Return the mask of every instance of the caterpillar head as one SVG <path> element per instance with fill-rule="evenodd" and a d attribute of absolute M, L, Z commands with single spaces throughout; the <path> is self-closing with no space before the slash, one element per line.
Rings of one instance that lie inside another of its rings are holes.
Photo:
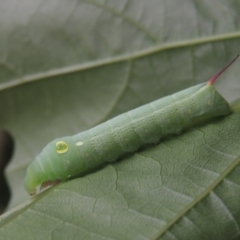
<path fill-rule="evenodd" d="M 30 165 L 28 166 L 26 176 L 24 180 L 24 187 L 30 195 L 35 195 L 37 191 L 36 189 L 40 184 L 40 190 L 46 187 L 57 183 L 60 181 L 64 181 L 70 178 L 80 171 L 85 168 L 84 166 L 84 162 L 80 159 L 77 147 L 79 146 L 74 142 L 73 137 L 62 137 L 64 138 L 54 140 L 48 144 Z"/>

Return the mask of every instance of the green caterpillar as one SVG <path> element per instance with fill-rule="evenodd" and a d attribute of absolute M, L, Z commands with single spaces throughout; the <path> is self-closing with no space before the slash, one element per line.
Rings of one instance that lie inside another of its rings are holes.
<path fill-rule="evenodd" d="M 63 137 L 55 140 L 49 143 L 28 167 L 24 182 L 24 186 L 27 192 L 31 195 L 35 195 L 37 186 L 41 185 L 41 188 L 52 185 L 59 181 L 63 181 L 75 177 L 104 163 L 108 163 L 115 162 L 118 158 L 127 153 L 133 153 L 142 146 L 153 143 L 157 143 L 162 139 L 167 136 L 178 133 L 187 128 L 200 122 L 219 116 L 223 116 L 231 113 L 228 102 L 218 93 L 212 85 L 215 81 L 237 58 L 238 56 L 206 83 L 203 83 L 150 103 L 120 115 L 97 126 L 73 136 Z"/>

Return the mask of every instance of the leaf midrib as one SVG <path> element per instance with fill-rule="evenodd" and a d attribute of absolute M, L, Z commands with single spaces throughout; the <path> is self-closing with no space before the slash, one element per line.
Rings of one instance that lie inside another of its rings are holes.
<path fill-rule="evenodd" d="M 165 227 L 164 227 L 156 234 L 150 239 L 154 240 L 158 239 L 162 236 L 181 218 L 189 211 L 192 209 L 211 192 L 217 187 L 236 166 L 240 164 L 240 156 L 238 156 L 216 179 L 212 184 L 211 184 L 198 196 L 189 204 L 173 218 L 167 223 Z"/>
<path fill-rule="evenodd" d="M 29 75 L 4 83 L 0 84 L 0 91 L 19 86 L 24 84 L 59 76 L 62 75 L 71 74 L 75 72 L 79 72 L 98 67 L 119 63 L 125 61 L 133 60 L 144 57 L 148 55 L 155 54 L 162 51 L 171 49 L 197 45 L 227 40 L 231 39 L 240 38 L 240 31 L 237 32 L 217 35 L 188 40 L 176 41 L 177 42 L 163 43 L 158 45 L 141 51 L 137 51 L 133 53 L 124 54 L 116 57 L 109 57 L 103 60 L 98 60 L 85 63 L 52 70 L 35 74 Z"/>

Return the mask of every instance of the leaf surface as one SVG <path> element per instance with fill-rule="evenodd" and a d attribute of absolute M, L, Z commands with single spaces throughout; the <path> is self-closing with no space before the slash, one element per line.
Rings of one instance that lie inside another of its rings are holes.
<path fill-rule="evenodd" d="M 228 137 L 225 143 L 217 130 L 208 134 L 216 141 L 214 146 L 196 151 L 196 142 L 201 133 L 195 129 L 196 139 L 191 136 L 189 154 L 185 160 L 183 144 L 174 138 L 178 143 L 175 151 L 170 147 L 165 161 L 172 158 L 171 164 L 163 170 L 160 164 L 153 160 L 155 155 L 162 156 L 162 149 L 165 145 L 156 146 L 144 151 L 147 155 L 136 154 L 130 158 L 109 166 L 83 178 L 64 183 L 40 196 L 25 209 L 25 200 L 29 198 L 22 187 L 22 183 L 27 166 L 48 142 L 57 137 L 75 134 L 128 110 L 209 79 L 239 52 L 240 39 L 239 22 L 240 1 L 198 1 L 182 0 L 158 1 L 154 0 L 110 1 L 91 0 L 83 1 L 24 1 L 10 0 L 0 2 L 0 126 L 10 131 L 16 140 L 16 150 L 14 158 L 7 171 L 7 175 L 12 191 L 12 201 L 9 208 L 24 203 L 20 207 L 7 214 L 2 220 L 5 237 L 15 233 L 8 230 L 17 224 L 11 216 L 15 215 L 30 226 L 26 236 L 34 229 L 42 238 L 44 223 L 46 236 L 52 232 L 54 226 L 64 232 L 68 222 L 67 216 L 75 217 L 67 209 L 63 214 L 67 219 L 57 218 L 57 224 L 49 224 L 35 213 L 27 220 L 23 217 L 31 211 L 43 211 L 35 207 L 40 203 L 47 208 L 51 201 L 62 208 L 61 201 L 57 196 L 61 191 L 76 191 L 80 189 L 89 189 L 96 205 L 100 196 L 94 189 L 102 191 L 102 196 L 107 196 L 109 190 L 121 205 L 104 205 L 99 209 L 90 205 L 84 209 L 85 213 L 80 211 L 85 220 L 84 225 L 72 225 L 66 233 L 76 237 L 81 226 L 85 236 L 122 239 L 122 234 L 117 237 L 113 233 L 120 233 L 117 217 L 125 224 L 136 220 L 136 226 L 127 225 L 132 235 L 127 231 L 129 238 L 133 235 L 139 239 L 157 237 L 170 222 L 216 180 L 232 163 L 233 159 L 222 162 L 213 161 L 211 167 L 206 169 L 217 174 L 203 175 L 193 188 L 190 180 L 178 180 L 177 169 L 180 175 L 190 171 L 193 178 L 204 166 L 200 163 L 213 147 L 224 153 L 226 147 L 234 142 L 238 145 L 238 121 L 227 125 L 225 130 Z M 216 85 L 220 92 L 230 101 L 239 97 L 240 87 L 239 81 L 240 69 L 237 61 L 219 80 Z M 192 232 L 206 234 L 206 227 L 217 232 L 224 229 L 206 223 L 214 221 L 207 213 L 204 228 L 192 226 Z M 116 174 L 118 168 L 126 175 L 119 190 L 126 188 L 127 193 L 121 192 L 115 196 L 113 183 L 120 179 Z M 236 222 L 238 209 L 235 205 L 235 197 L 229 197 L 228 207 Z M 180 238 L 177 232 L 171 233 L 168 227 L 162 237 L 168 239 Z M 157 183 L 167 184 L 163 191 L 158 184 L 159 192 L 164 191 L 163 195 L 152 190 L 152 196 L 149 189 Z M 158 198 L 167 202 L 172 206 L 170 210 L 157 202 Z M 193 170 L 184 163 L 192 160 L 199 169 Z M 183 223 L 179 220 L 173 223 L 175 232 L 179 222 L 179 232 Z M 149 225 L 145 224 L 150 217 L 155 208 L 157 213 L 152 218 L 154 225 L 149 219 Z M 232 148 L 229 154 L 237 158 L 240 154 Z M 122 218 L 114 212 L 119 210 L 128 217 Z M 99 218 L 106 224 L 97 230 Z M 145 219 L 139 218 L 140 209 L 144 209 Z M 192 200 L 177 194 L 179 189 Z M 139 169 L 138 175 L 133 179 L 134 169 Z M 137 204 L 130 214 L 127 209 L 132 209 L 132 202 Z M 216 205 L 224 215 L 224 209 Z M 38 224 L 31 219 L 39 218 Z M 143 164 L 149 160 L 153 165 Z M 70 198 L 64 202 L 76 201 Z M 171 196 L 175 190 L 177 196 Z M 228 226 L 228 221 L 221 226 Z M 188 187 L 192 192 L 186 193 Z M 93 219 L 97 222 L 94 228 Z M 186 218 L 185 223 L 191 224 Z M 229 128 L 234 130 L 229 134 Z M 148 196 L 149 204 L 145 201 Z M 208 205 L 204 205 L 208 212 Z M 168 178 L 176 180 L 171 182 Z M 65 192 L 63 196 L 69 195 Z"/>
<path fill-rule="evenodd" d="M 239 164 L 240 156 L 240 110 L 226 117 L 220 118 L 208 124 L 190 130 L 174 138 L 170 138 L 159 144 L 140 151 L 129 157 L 87 175 L 58 185 L 34 197 L 29 204 L 4 217 L 0 226 L 0 236 L 8 238 L 26 239 L 31 237 L 62 239 L 90 239 L 172 239 L 176 237 L 180 239 L 233 239 L 239 235 L 240 213 L 239 203 L 240 191 Z"/>

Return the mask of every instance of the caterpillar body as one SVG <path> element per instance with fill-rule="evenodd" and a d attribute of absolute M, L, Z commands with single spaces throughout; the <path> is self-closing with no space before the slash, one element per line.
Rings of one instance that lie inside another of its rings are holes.
<path fill-rule="evenodd" d="M 24 182 L 24 186 L 27 192 L 31 195 L 35 195 L 37 186 L 41 185 L 41 188 L 51 185 L 59 181 L 63 181 L 75 177 L 104 163 L 109 163 L 113 162 L 126 153 L 132 153 L 144 145 L 158 142 L 165 137 L 174 134 L 178 133 L 187 128 L 200 122 L 205 121 L 214 117 L 227 115 L 231 113 L 230 107 L 228 103 L 215 89 L 212 85 L 217 78 L 237 59 L 236 58 L 206 83 L 199 84 L 174 94 L 142 106 L 118 116 L 86 131 L 80 133 L 73 136 L 59 138 L 49 143 L 28 167 Z"/>

